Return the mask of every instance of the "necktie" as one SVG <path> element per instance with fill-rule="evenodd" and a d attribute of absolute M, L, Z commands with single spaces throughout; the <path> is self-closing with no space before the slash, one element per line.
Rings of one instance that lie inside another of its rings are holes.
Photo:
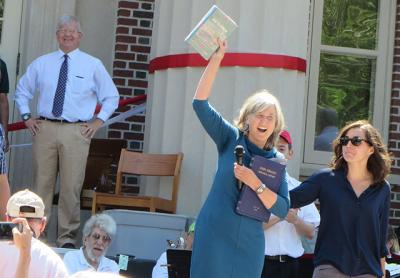
<path fill-rule="evenodd" d="M 61 66 L 56 91 L 53 102 L 53 107 L 52 112 L 55 117 L 60 117 L 62 113 L 65 95 L 66 86 L 68 71 L 68 55 L 64 54 L 64 60 Z"/>

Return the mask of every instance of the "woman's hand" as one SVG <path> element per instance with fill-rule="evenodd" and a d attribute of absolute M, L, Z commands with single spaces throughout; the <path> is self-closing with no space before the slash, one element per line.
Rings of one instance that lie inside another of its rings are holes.
<path fill-rule="evenodd" d="M 253 189 L 254 190 L 255 190 L 261 185 L 261 181 L 260 180 L 253 171 L 245 166 L 238 165 L 237 163 L 234 163 L 234 174 L 236 178 Z"/>
<path fill-rule="evenodd" d="M 213 60 L 221 61 L 223 58 L 224 57 L 227 46 L 227 42 L 225 40 L 223 41 L 218 38 L 217 39 L 217 43 L 219 47 L 218 48 L 213 54 L 210 59 L 210 61 L 215 61 Z"/>

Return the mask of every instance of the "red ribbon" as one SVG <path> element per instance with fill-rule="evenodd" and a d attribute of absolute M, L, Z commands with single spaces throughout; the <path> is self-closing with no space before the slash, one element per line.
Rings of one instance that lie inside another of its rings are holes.
<path fill-rule="evenodd" d="M 255 67 L 278 68 L 292 70 L 296 70 L 302 72 L 306 72 L 306 60 L 298 57 L 279 54 L 244 53 L 226 53 L 221 63 L 221 67 L 231 67 L 235 66 L 246 67 Z M 155 58 L 150 61 L 149 70 L 150 73 L 160 70 L 164 70 L 170 68 L 193 67 L 205 67 L 209 63 L 198 54 L 191 53 L 189 54 L 176 54 L 158 57 Z"/>

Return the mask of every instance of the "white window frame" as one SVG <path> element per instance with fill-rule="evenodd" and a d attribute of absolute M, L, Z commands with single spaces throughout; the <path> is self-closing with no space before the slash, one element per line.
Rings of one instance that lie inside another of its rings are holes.
<path fill-rule="evenodd" d="M 379 129 L 386 142 L 388 138 L 388 134 L 390 114 L 391 83 L 393 58 L 394 38 L 396 7 L 396 0 L 380 0 L 378 12 L 378 34 L 377 43 L 378 49 L 374 50 L 357 49 L 353 48 L 322 45 L 321 42 L 322 26 L 323 6 L 324 0 L 312 0 L 311 13 L 311 24 L 308 59 L 307 81 L 307 101 L 304 144 L 303 147 L 303 160 L 301 174 L 307 176 L 317 169 L 325 167 L 332 157 L 332 152 L 314 151 L 314 144 L 317 101 L 320 57 L 321 52 L 330 54 L 349 55 L 353 55 L 365 58 L 375 58 L 376 60 L 374 99 L 373 125 Z"/>

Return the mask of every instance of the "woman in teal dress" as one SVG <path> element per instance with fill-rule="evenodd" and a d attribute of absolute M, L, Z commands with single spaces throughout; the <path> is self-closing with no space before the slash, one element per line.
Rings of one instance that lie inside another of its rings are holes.
<path fill-rule="evenodd" d="M 210 192 L 198 216 L 196 223 L 196 232 L 193 247 L 190 278 L 217 278 L 232 277 L 245 278 L 259 278 L 262 271 L 264 259 L 264 237 L 262 222 L 236 213 L 235 209 L 239 194 L 236 179 L 240 180 L 257 192 L 260 199 L 266 208 L 279 217 L 284 218 L 288 212 L 289 204 L 286 174 L 283 175 L 280 188 L 277 194 L 266 188 L 249 167 L 252 156 L 259 155 L 267 158 L 278 157 L 284 157 L 273 147 L 284 124 L 284 120 L 279 103 L 273 95 L 264 90 L 256 93 L 248 98 L 243 105 L 238 118 L 234 126 L 225 120 L 208 102 L 212 86 L 226 49 L 226 43 L 219 41 L 219 48 L 210 59 L 197 87 L 193 102 L 193 107 L 203 127 L 215 143 L 218 151 L 218 166 Z M 243 166 L 237 165 L 235 161 L 234 149 L 238 145 L 243 145 L 245 152 Z"/>

